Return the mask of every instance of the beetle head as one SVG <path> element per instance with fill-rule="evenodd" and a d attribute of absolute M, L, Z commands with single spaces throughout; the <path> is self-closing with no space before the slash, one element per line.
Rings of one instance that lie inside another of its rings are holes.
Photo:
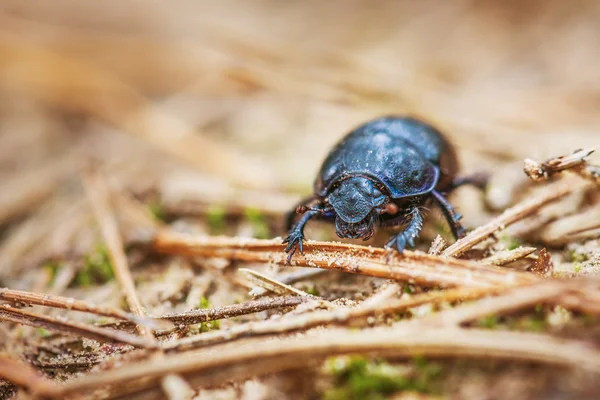
<path fill-rule="evenodd" d="M 377 189 L 372 180 L 364 177 L 353 177 L 341 182 L 339 186 L 329 195 L 327 199 L 330 205 L 334 208 L 336 215 L 336 232 L 339 237 L 346 238 L 362 238 L 367 241 L 374 233 L 374 226 L 378 213 L 378 209 L 388 201 L 388 197 L 382 193 Z"/>

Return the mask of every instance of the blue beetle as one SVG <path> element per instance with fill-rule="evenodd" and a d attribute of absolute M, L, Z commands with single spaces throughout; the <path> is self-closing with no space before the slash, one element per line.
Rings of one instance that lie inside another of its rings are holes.
<path fill-rule="evenodd" d="M 288 236 L 284 241 L 289 262 L 297 249 L 302 253 L 305 225 L 312 218 L 316 218 L 335 221 L 337 235 L 342 238 L 360 238 L 367 240 L 373 236 L 376 225 L 387 227 L 404 225 L 404 229 L 390 240 L 386 246 L 395 248 L 402 253 L 407 244 L 414 248 L 414 239 L 418 236 L 423 224 L 422 207 L 429 199 L 433 199 L 441 208 L 456 238 L 464 237 L 464 230 L 459 222 L 461 217 L 443 195 L 464 183 L 483 185 L 480 178 L 456 178 L 458 164 L 454 149 L 437 129 L 415 118 L 388 116 L 369 121 L 347 134 L 331 151 L 323 163 L 314 185 L 314 195 L 300 203 L 295 211 L 288 215 Z M 295 214 L 303 214 L 301 218 L 294 224 Z"/>

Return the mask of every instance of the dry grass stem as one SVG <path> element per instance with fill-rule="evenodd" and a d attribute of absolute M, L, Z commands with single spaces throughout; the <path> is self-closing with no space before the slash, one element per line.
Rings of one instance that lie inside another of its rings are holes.
<path fill-rule="evenodd" d="M 555 157 L 540 163 L 530 159 L 524 159 L 524 171 L 527 176 L 534 181 L 538 182 L 548 180 L 556 174 L 566 170 L 571 170 L 588 179 L 596 180 L 598 177 L 593 174 L 588 172 L 592 169 L 587 169 L 588 165 L 586 160 L 596 149 L 580 149 L 569 155 Z"/>
<path fill-rule="evenodd" d="M 441 235 L 437 235 L 431 245 L 428 251 L 428 254 L 433 255 L 439 255 L 447 245 L 446 241 L 445 241 Z"/>
<path fill-rule="evenodd" d="M 276 277 L 278 281 L 283 283 L 287 285 L 290 285 L 299 281 L 315 278 L 328 272 L 327 270 L 323 269 L 306 269 L 300 271 L 284 274 L 280 274 Z M 252 289 L 250 294 L 256 298 L 264 295 L 269 292 L 266 288 L 256 287 Z"/>
<path fill-rule="evenodd" d="M 459 256 L 494 233 L 504 229 L 508 226 L 534 213 L 544 206 L 561 198 L 575 191 L 586 187 L 580 182 L 575 182 L 571 180 L 562 180 L 548 186 L 546 191 L 540 195 L 523 200 L 522 202 L 508 209 L 499 216 L 472 231 L 468 235 L 451 245 L 442 252 L 442 256 L 450 256 L 457 257 Z"/>
<path fill-rule="evenodd" d="M 121 343 L 143 348 L 157 348 L 157 343 L 151 343 L 146 339 L 128 333 L 65 320 L 42 315 L 14 308 L 3 304 L 0 308 L 0 319 L 11 322 L 45 329 L 76 337 L 83 337 L 95 340 L 101 342 Z"/>
<path fill-rule="evenodd" d="M 483 266 L 474 262 L 430 255 L 413 251 L 405 251 L 401 254 L 390 253 L 386 249 L 330 242 L 307 241 L 304 246 L 304 256 L 296 255 L 291 262 L 293 266 L 321 268 L 396 280 L 408 281 L 425 286 L 445 286 L 486 287 L 500 285 L 525 283 L 535 281 L 535 277 L 531 274 L 508 270 L 491 266 Z M 278 240 L 259 240 L 240 238 L 212 237 L 196 237 L 161 230 L 153 240 L 152 246 L 158 253 L 205 257 L 215 257 L 248 262 L 268 262 L 284 266 L 287 265 L 284 247 Z"/>
<path fill-rule="evenodd" d="M 282 295 L 287 295 L 310 296 L 309 294 L 303 291 L 269 277 L 256 271 L 244 268 L 240 268 L 238 271 L 243 274 L 246 278 L 259 287 L 263 289 L 267 289 L 277 294 Z"/>
<path fill-rule="evenodd" d="M 186 349 L 210 345 L 238 339 L 244 337 L 286 333 L 313 328 L 318 326 L 332 324 L 343 325 L 372 316 L 384 316 L 393 314 L 425 304 L 437 304 L 475 299 L 505 291 L 507 287 L 494 287 L 490 288 L 450 289 L 445 291 L 423 293 L 407 299 L 392 300 L 384 303 L 378 302 L 373 302 L 354 308 L 339 308 L 332 310 L 319 311 L 273 320 L 255 322 L 234 326 L 226 330 L 208 332 L 203 334 L 182 339 L 164 344 L 164 348 L 172 350 L 179 349 Z"/>
<path fill-rule="evenodd" d="M 97 315 L 131 321 L 135 323 L 140 324 L 156 329 L 169 329 L 171 324 L 165 321 L 158 320 L 154 320 L 150 318 L 142 318 L 115 308 L 95 305 L 88 302 L 66 297 L 15 290 L 5 288 L 0 290 L 0 300 L 31 305 L 37 305 L 90 313 Z"/>
<path fill-rule="evenodd" d="M 554 246 L 561 246 L 574 241 L 580 241 L 595 237 L 600 227 L 600 207 L 597 206 L 586 209 L 581 212 L 561 218 L 548 224 L 545 228 L 540 237 L 544 242 Z"/>
<path fill-rule="evenodd" d="M 164 377 L 161 382 L 162 389 L 164 393 L 169 400 L 190 400 L 194 397 L 195 392 L 190 386 L 183 378 L 178 375 L 171 374 Z"/>
<path fill-rule="evenodd" d="M 0 355 L 0 377 L 9 381 L 16 385 L 27 388 L 32 394 L 47 397 L 54 397 L 59 396 L 60 390 L 58 385 L 43 376 L 37 371 L 27 364 L 2 355 Z"/>
<path fill-rule="evenodd" d="M 558 298 L 567 291 L 573 288 L 561 282 L 550 281 L 508 290 L 504 293 L 498 296 L 489 297 L 435 314 L 427 318 L 428 322 L 445 326 L 458 325 L 491 315 L 505 314 L 541 303 L 554 298 Z"/>
<path fill-rule="evenodd" d="M 69 174 L 71 174 L 74 168 L 74 161 L 73 157 L 60 157 L 60 158 L 40 167 L 19 175 L 14 179 L 3 183 L 2 191 L 0 193 L 0 225 L 11 219 L 21 216 L 36 207 L 50 195 L 60 180 L 62 180 Z"/>
<path fill-rule="evenodd" d="M 117 223 L 111 211 L 108 189 L 103 181 L 97 176 L 87 176 L 84 180 L 86 191 L 109 252 L 115 275 L 122 289 L 131 312 L 139 317 L 145 317 L 145 312 L 139 300 L 135 291 L 135 285 L 128 266 L 127 257 L 124 251 L 124 247 Z M 150 330 L 146 329 L 143 325 L 139 325 L 138 330 L 140 334 L 147 337 L 152 340 L 155 340 L 154 336 Z"/>
<path fill-rule="evenodd" d="M 207 309 L 196 309 L 180 313 L 167 314 L 160 316 L 160 320 L 168 321 L 177 325 L 190 325 L 217 320 L 233 318 L 234 317 L 256 313 L 268 310 L 291 307 L 294 307 L 309 300 L 306 296 L 286 296 L 288 297 L 265 298 L 242 303 Z M 114 324 L 104 325 L 118 328 L 122 328 L 129 327 L 133 324 L 126 322 L 119 322 Z M 158 333 L 166 333 L 162 331 Z"/>
<path fill-rule="evenodd" d="M 375 356 L 396 357 L 406 357 L 411 356 L 492 358 L 529 361 L 581 368 L 600 373 L 600 354 L 589 346 L 580 342 L 558 339 L 538 334 L 450 328 L 424 330 L 419 326 L 402 329 L 374 329 L 360 332 L 337 329 L 327 329 L 314 334 L 300 337 L 294 336 L 266 341 L 261 339 L 253 340 L 231 346 L 226 345 L 215 347 L 208 353 L 203 350 L 187 352 L 185 357 L 175 354 L 159 359 L 85 376 L 66 383 L 63 387 L 62 396 L 84 392 L 112 385 L 118 385 L 127 392 L 123 385 L 144 378 L 144 382 L 131 388 L 137 391 L 156 386 L 159 382 L 156 378 L 175 373 L 182 375 L 195 385 L 217 385 L 233 380 L 238 380 L 308 365 L 332 355 L 355 353 L 368 353 Z M 191 377 L 204 377 L 197 380 Z"/>
<path fill-rule="evenodd" d="M 535 252 L 537 249 L 533 247 L 525 247 L 521 246 L 517 248 L 512 250 L 505 250 L 497 252 L 490 256 L 481 260 L 481 263 L 489 265 L 493 265 L 500 266 L 508 264 L 523 258 Z"/>

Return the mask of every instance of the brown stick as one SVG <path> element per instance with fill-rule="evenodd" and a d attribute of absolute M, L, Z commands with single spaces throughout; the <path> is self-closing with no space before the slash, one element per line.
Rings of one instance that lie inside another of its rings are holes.
<path fill-rule="evenodd" d="M 164 348 L 170 350 L 179 350 L 200 347 L 237 339 L 244 337 L 286 333 L 307 329 L 322 325 L 335 324 L 341 325 L 373 316 L 384 316 L 393 314 L 425 304 L 438 304 L 446 302 L 464 301 L 498 293 L 505 291 L 507 287 L 497 287 L 495 288 L 472 288 L 452 289 L 440 292 L 432 292 L 416 295 L 411 298 L 390 301 L 384 304 L 377 303 L 354 308 L 340 308 L 332 310 L 314 312 L 273 320 L 262 321 L 233 326 L 226 330 L 214 331 L 164 344 Z"/>
<path fill-rule="evenodd" d="M 160 319 L 172 322 L 177 325 L 190 325 L 199 323 L 231 318 L 278 308 L 293 307 L 305 302 L 310 301 L 311 297 L 301 296 L 286 296 L 288 297 L 266 298 L 238 304 L 230 305 L 209 309 L 197 309 L 180 313 L 162 315 Z M 104 326 L 112 326 L 120 328 L 131 326 L 131 322 L 120 322 Z"/>
<path fill-rule="evenodd" d="M 156 329 L 168 329 L 170 326 L 165 326 L 164 321 L 158 321 L 147 318 L 141 318 L 116 308 L 100 306 L 84 301 L 66 297 L 15 290 L 4 288 L 0 290 L 0 300 L 23 303 L 30 305 L 38 305 L 90 313 L 97 315 L 125 320 L 140 324 L 148 325 Z"/>
<path fill-rule="evenodd" d="M 585 183 L 580 181 L 562 180 L 547 186 L 547 191 L 539 196 L 527 199 L 513 207 L 509 208 L 499 216 L 495 218 L 486 224 L 479 227 L 470 233 L 465 237 L 457 241 L 442 252 L 443 256 L 451 257 L 449 256 L 458 257 L 477 244 L 484 240 L 492 234 L 507 227 L 512 224 L 535 212 L 545 205 L 555 201 L 575 191 L 585 187 Z"/>
<path fill-rule="evenodd" d="M 530 159 L 525 159 L 524 164 L 525 164 L 524 171 L 527 176 L 534 181 L 538 182 L 550 179 L 554 175 L 565 170 L 570 169 L 575 173 L 579 173 L 584 177 L 591 178 L 584 173 L 581 173 L 587 165 L 586 158 L 592 154 L 596 149 L 580 149 L 569 155 L 565 155 L 552 158 L 540 163 Z"/>
<path fill-rule="evenodd" d="M 56 397 L 60 392 L 59 386 L 52 381 L 43 376 L 29 365 L 5 356 L 0 355 L 0 377 L 18 386 L 25 387 L 33 394 L 48 397 Z"/>
<path fill-rule="evenodd" d="M 140 317 L 145 317 L 145 312 L 135 292 L 135 285 L 130 272 L 122 240 L 117 223 L 112 213 L 109 202 L 109 194 L 108 189 L 104 183 L 98 176 L 94 177 L 89 176 L 84 178 L 84 183 L 87 194 L 106 243 L 116 277 L 125 295 L 126 300 L 132 313 Z M 156 340 L 152 332 L 141 325 L 138 325 L 138 330 L 141 335 L 145 336 L 154 341 Z"/>
<path fill-rule="evenodd" d="M 480 260 L 481 263 L 489 265 L 495 265 L 500 266 L 508 264 L 525 257 L 531 254 L 537 250 L 536 248 L 532 247 L 525 247 L 521 246 L 515 249 L 500 251 L 484 259 Z"/>
<path fill-rule="evenodd" d="M 129 344 L 136 347 L 149 348 L 157 348 L 157 343 L 150 343 L 146 340 L 137 336 L 127 333 L 80 323 L 62 320 L 21 310 L 5 305 L 0 306 L 0 319 L 16 323 L 50 330 L 77 337 L 84 337 L 102 342 L 122 343 Z"/>
<path fill-rule="evenodd" d="M 307 241 L 304 246 L 304 256 L 296 255 L 292 260 L 292 266 L 315 267 L 383 278 L 413 282 L 425 286 L 436 286 L 489 287 L 499 285 L 531 283 L 538 279 L 531 274 L 490 266 L 485 266 L 469 261 L 430 255 L 420 252 L 406 250 L 402 254 L 390 252 L 384 249 L 339 243 Z M 161 253 L 192 256 L 219 257 L 248 262 L 269 262 L 284 266 L 287 265 L 284 247 L 279 240 L 260 240 L 240 238 L 216 237 L 195 237 L 161 230 L 155 237 L 152 244 L 155 250 Z"/>
<path fill-rule="evenodd" d="M 441 312 L 426 318 L 422 322 L 439 324 L 444 326 L 453 325 L 457 325 L 491 315 L 495 315 L 512 312 L 524 308 L 559 297 L 570 289 L 569 285 L 565 282 L 549 281 L 519 288 L 510 289 L 503 294 L 498 296 L 481 299 L 475 302 Z"/>
<path fill-rule="evenodd" d="M 121 394 L 158 386 L 158 377 L 173 373 L 182 374 L 187 378 L 202 377 L 193 381 L 194 385 L 215 384 L 300 367 L 332 355 L 354 353 L 367 353 L 377 356 L 394 357 L 419 355 L 441 357 L 466 356 L 476 358 L 493 358 L 530 361 L 581 368 L 600 373 L 600 353 L 580 342 L 557 339 L 544 335 L 525 333 L 449 328 L 430 330 L 424 330 L 420 327 L 412 327 L 405 329 L 374 329 L 359 332 L 337 329 L 328 329 L 312 335 L 300 337 L 294 336 L 272 341 L 265 341 L 261 339 L 250 340 L 243 344 L 217 346 L 210 353 L 203 350 L 176 354 L 159 359 L 85 376 L 66 383 L 61 394 L 65 395 L 85 392 L 110 385 L 121 385 Z M 145 380 L 137 385 L 130 384 L 141 378 Z"/>

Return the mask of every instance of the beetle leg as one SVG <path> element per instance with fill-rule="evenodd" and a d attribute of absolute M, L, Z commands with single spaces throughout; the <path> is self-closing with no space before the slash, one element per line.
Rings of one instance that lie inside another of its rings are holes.
<path fill-rule="evenodd" d="M 448 193 L 463 185 L 472 185 L 482 190 L 485 188 L 488 183 L 490 177 L 488 173 L 481 172 L 470 175 L 462 177 L 458 177 L 453 180 L 449 185 L 441 190 L 443 193 Z"/>
<path fill-rule="evenodd" d="M 287 260 L 288 264 L 289 264 L 294 253 L 295 253 L 298 248 L 301 254 L 303 254 L 304 227 L 310 219 L 320 214 L 321 214 L 321 210 L 316 209 L 312 209 L 305 212 L 297 223 L 292 227 L 288 236 L 284 239 L 283 243 L 288 243 L 285 250 L 288 254 Z"/>
<path fill-rule="evenodd" d="M 386 247 L 395 247 L 400 253 L 404 250 L 407 244 L 411 247 L 415 246 L 414 240 L 419 234 L 423 225 L 423 216 L 419 207 L 415 205 L 402 217 L 404 219 L 398 218 L 398 221 L 408 221 L 406 228 L 390 240 L 386 245 Z"/>
<path fill-rule="evenodd" d="M 446 198 L 442 194 L 435 190 L 431 192 L 434 199 L 440 205 L 441 209 L 449 224 L 454 235 L 458 239 L 464 237 L 466 232 L 463 226 L 459 222 L 462 217 L 463 216 L 456 212 L 454 208 Z"/>
<path fill-rule="evenodd" d="M 309 197 L 305 198 L 300 202 L 289 212 L 285 215 L 286 229 L 288 231 L 289 231 L 293 228 L 296 217 L 298 213 L 298 209 L 303 206 L 309 207 L 316 199 L 313 195 Z"/>

